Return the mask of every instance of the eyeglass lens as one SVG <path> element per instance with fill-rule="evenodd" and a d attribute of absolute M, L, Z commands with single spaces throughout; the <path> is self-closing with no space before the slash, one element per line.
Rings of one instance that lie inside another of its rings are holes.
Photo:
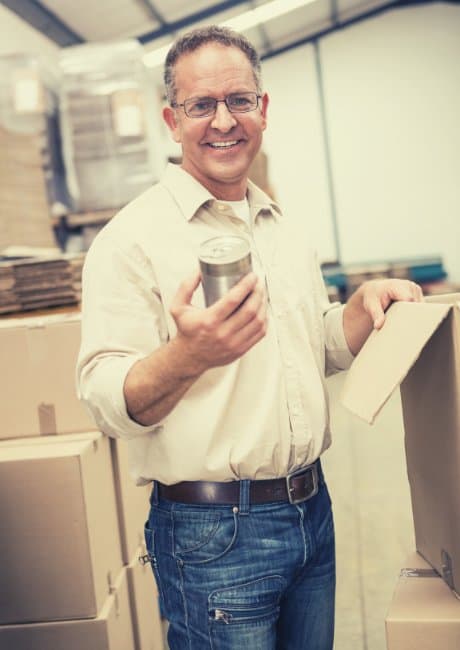
<path fill-rule="evenodd" d="M 229 111 L 234 113 L 252 111 L 258 106 L 258 97 L 257 93 L 251 92 L 247 93 L 234 93 L 229 95 L 222 100 L 218 100 L 210 97 L 196 98 L 189 99 L 184 101 L 184 109 L 187 115 L 191 117 L 203 117 L 208 116 L 216 112 L 218 103 L 224 101 Z"/>

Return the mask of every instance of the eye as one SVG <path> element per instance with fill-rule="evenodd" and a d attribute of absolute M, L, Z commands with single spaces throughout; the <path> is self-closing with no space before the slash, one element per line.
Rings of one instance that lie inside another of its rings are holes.
<path fill-rule="evenodd" d="M 215 100 L 212 98 L 199 98 L 195 99 L 187 101 L 187 110 L 192 113 L 198 114 L 203 113 L 214 110 Z"/>
<path fill-rule="evenodd" d="M 228 101 L 231 107 L 240 108 L 245 108 L 251 106 L 253 102 L 251 97 L 245 94 L 233 94 L 228 97 Z"/>

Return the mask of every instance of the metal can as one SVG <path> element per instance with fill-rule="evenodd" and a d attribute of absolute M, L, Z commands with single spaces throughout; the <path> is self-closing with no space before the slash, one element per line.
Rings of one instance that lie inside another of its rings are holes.
<path fill-rule="evenodd" d="M 207 307 L 225 295 L 231 287 L 235 285 L 239 280 L 252 270 L 252 263 L 249 243 L 246 239 L 236 236 L 217 236 L 202 243 L 199 250 L 199 257 L 205 301 Z"/>

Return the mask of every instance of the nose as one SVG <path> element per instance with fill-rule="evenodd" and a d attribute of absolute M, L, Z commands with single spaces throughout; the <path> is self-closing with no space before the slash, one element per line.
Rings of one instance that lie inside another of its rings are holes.
<path fill-rule="evenodd" d="M 211 127 L 225 133 L 231 130 L 237 123 L 237 122 L 234 116 L 228 109 L 224 101 L 218 101 L 215 114 L 211 123 Z"/>

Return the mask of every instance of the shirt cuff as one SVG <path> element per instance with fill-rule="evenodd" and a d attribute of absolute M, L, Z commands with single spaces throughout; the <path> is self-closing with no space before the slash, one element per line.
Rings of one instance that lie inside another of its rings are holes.
<path fill-rule="evenodd" d="M 349 368 L 355 357 L 350 350 L 346 341 L 343 324 L 343 313 L 346 306 L 339 303 L 333 303 L 324 316 L 325 332 L 326 362 L 326 367 L 330 370 L 345 370 Z"/>
<path fill-rule="evenodd" d="M 100 361 L 88 381 L 87 390 L 83 392 L 82 398 L 90 410 L 98 426 L 108 436 L 129 439 L 152 433 L 163 425 L 160 423 L 145 426 L 134 421 L 128 413 L 124 393 L 124 385 L 127 374 L 133 365 L 142 358 L 142 355 L 121 357 L 113 357 Z"/>

